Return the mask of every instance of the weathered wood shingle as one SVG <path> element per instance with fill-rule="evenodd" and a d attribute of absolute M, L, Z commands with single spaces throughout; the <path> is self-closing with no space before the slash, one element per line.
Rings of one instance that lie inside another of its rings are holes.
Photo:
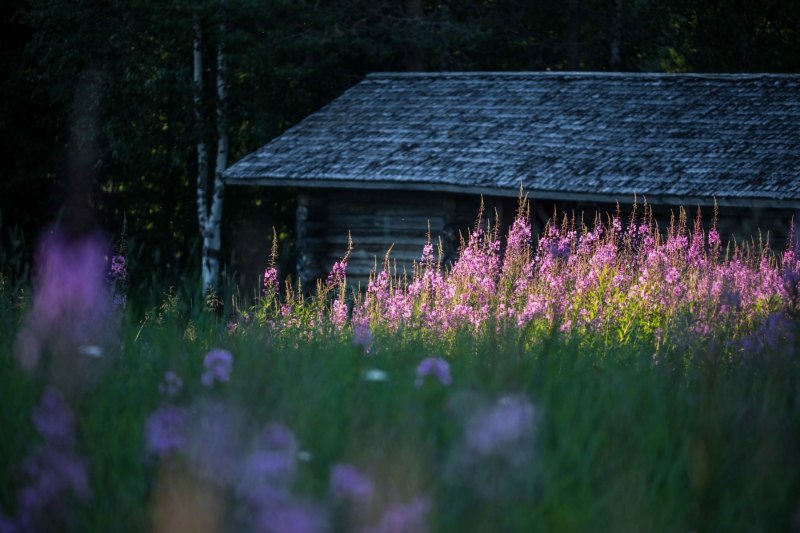
<path fill-rule="evenodd" d="M 800 75 L 738 74 L 503 73 L 423 73 L 419 74 L 372 74 L 322 109 L 228 169 L 225 174 L 228 183 L 323 187 L 429 190 L 515 195 L 521 183 L 534 198 L 629 199 L 633 194 L 646 195 L 651 202 L 677 203 L 715 198 L 722 204 L 800 206 Z"/>

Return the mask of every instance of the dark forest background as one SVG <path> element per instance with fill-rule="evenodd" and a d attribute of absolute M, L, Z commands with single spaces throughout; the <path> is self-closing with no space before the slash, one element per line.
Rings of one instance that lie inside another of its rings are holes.
<path fill-rule="evenodd" d="M 97 226 L 127 242 L 133 288 L 179 283 L 198 269 L 200 253 L 196 206 L 196 143 L 200 135 L 211 143 L 212 128 L 199 128 L 192 109 L 192 20 L 197 15 L 203 26 L 207 85 L 213 91 L 215 47 L 223 37 L 229 75 L 230 163 L 272 139 L 374 71 L 425 70 L 558 70 L 696 72 L 800 72 L 800 2 L 792 0 L 232 0 L 171 1 L 133 0 L 6 0 L 0 16 L 1 98 L 0 103 L 0 259 L 6 263 L 7 275 L 23 277 L 38 233 L 57 220 L 79 232 Z M 284 272 L 291 272 L 291 236 L 294 213 L 292 191 L 256 191 L 229 187 L 225 198 L 224 257 L 228 276 L 236 277 L 267 261 L 273 225 L 281 233 Z M 213 117 L 213 94 L 203 96 Z M 227 25 L 223 36 L 218 29 L 223 17 Z"/>

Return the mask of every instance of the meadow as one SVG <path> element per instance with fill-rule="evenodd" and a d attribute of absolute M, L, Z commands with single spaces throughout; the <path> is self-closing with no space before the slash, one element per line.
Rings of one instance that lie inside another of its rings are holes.
<path fill-rule="evenodd" d="M 507 235 L 479 219 L 453 264 L 442 264 L 440 246 L 428 241 L 411 272 L 398 272 L 387 255 L 363 292 L 347 285 L 348 250 L 311 292 L 285 281 L 272 263 L 266 266 L 258 298 L 201 298 L 186 288 L 173 289 L 143 313 L 132 312 L 125 255 L 107 256 L 108 244 L 98 237 L 71 239 L 53 231 L 41 245 L 31 287 L 0 279 L 0 533 L 23 531 L 619 531 L 800 531 L 800 369 L 798 364 L 800 264 L 791 245 L 778 253 L 756 243 L 723 243 L 712 221 L 688 220 L 683 212 L 659 227 L 646 210 L 623 220 L 615 214 L 586 225 L 570 216 L 555 217 L 539 236 L 533 235 L 523 200 Z"/>

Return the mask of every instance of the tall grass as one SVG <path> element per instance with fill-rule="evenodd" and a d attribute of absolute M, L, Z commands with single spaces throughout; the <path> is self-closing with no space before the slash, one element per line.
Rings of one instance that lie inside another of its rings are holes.
<path fill-rule="evenodd" d="M 222 314 L 175 291 L 137 320 L 124 311 L 105 282 L 85 291 L 37 280 L 33 297 L 22 303 L 7 289 L 0 298 L 0 414 L 0 531 L 25 529 L 91 531 L 172 531 L 194 524 L 199 531 L 405 531 L 590 530 L 721 531 L 786 530 L 800 526 L 800 413 L 797 310 L 798 266 L 792 249 L 776 255 L 762 248 L 723 248 L 717 234 L 680 217 L 660 232 L 648 215 L 624 222 L 614 217 L 587 228 L 568 218 L 553 221 L 534 244 L 524 202 L 504 244 L 496 228 L 477 225 L 454 265 L 441 265 L 432 242 L 424 246 L 419 263 L 406 278 L 384 263 L 363 294 L 348 292 L 345 255 L 310 299 L 294 286 L 277 288 L 278 273 L 268 268 L 261 298 Z M 66 254 L 57 272 L 100 259 L 90 246 L 81 260 Z M 73 327 L 89 317 L 104 327 Z M 35 363 L 30 358 L 30 336 L 38 340 Z M 111 306 L 101 318 L 93 314 L 94 306 Z M 76 301 L 88 298 L 97 304 L 88 308 Z"/>

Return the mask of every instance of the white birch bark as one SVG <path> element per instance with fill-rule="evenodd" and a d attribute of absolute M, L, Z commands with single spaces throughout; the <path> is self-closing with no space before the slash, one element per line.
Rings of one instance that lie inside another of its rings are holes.
<path fill-rule="evenodd" d="M 207 212 L 206 190 L 208 179 L 208 157 L 204 137 L 205 123 L 203 115 L 202 102 L 203 83 L 202 76 L 203 70 L 201 48 L 202 40 L 199 16 L 195 13 L 193 24 L 194 33 L 193 48 L 193 92 L 194 110 L 198 137 L 197 144 L 197 162 L 198 166 L 197 181 L 197 209 L 199 226 L 202 232 L 206 226 Z"/>
<path fill-rule="evenodd" d="M 217 147 L 213 185 L 209 181 L 209 170 L 208 153 L 205 143 L 205 119 L 202 106 L 203 80 L 202 49 L 202 37 L 199 16 L 195 15 L 194 23 L 193 72 L 194 106 L 199 136 L 197 144 L 198 169 L 197 182 L 197 206 L 199 227 L 203 243 L 201 268 L 203 294 L 214 292 L 219 284 L 221 244 L 221 228 L 224 192 L 224 184 L 222 175 L 227 166 L 228 144 L 226 105 L 226 70 L 223 43 L 225 28 L 224 22 L 220 24 L 220 34 L 216 57 L 217 78 L 216 83 L 216 103 Z"/>
<path fill-rule="evenodd" d="M 215 290 L 218 284 L 220 271 L 221 237 L 221 227 L 225 187 L 223 179 L 223 172 L 227 168 L 228 142 L 226 103 L 227 90 L 226 83 L 226 68 L 224 50 L 225 25 L 223 20 L 219 27 L 219 39 L 216 57 L 216 98 L 217 147 L 213 185 L 211 196 L 210 209 L 207 214 L 203 235 L 203 264 L 202 268 L 204 293 Z"/>

